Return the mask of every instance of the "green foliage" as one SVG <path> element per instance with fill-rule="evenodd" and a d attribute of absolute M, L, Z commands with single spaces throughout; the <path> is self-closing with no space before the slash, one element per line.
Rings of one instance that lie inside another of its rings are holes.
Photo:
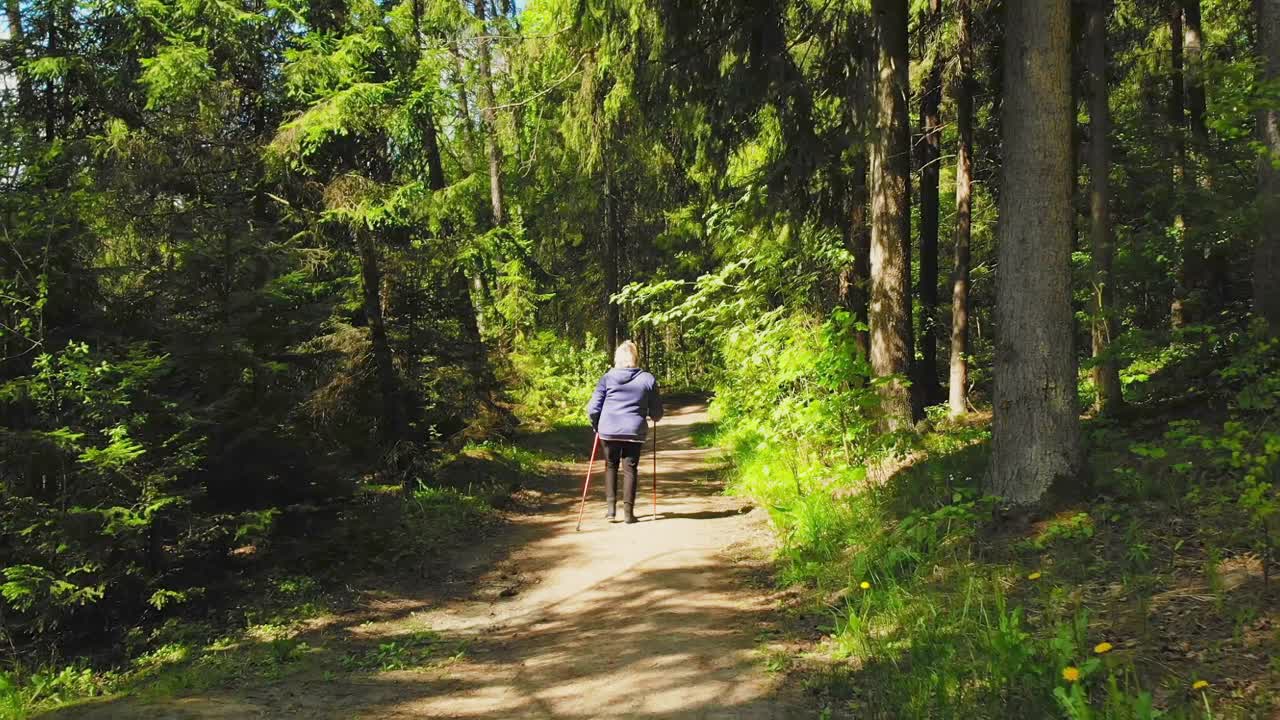
<path fill-rule="evenodd" d="M 610 365 L 605 352 L 594 336 L 588 335 L 583 345 L 565 341 L 548 330 L 519 339 L 507 357 L 510 364 L 510 377 L 506 380 L 513 397 L 520 406 L 522 416 L 534 422 L 549 425 L 586 425 L 585 409 L 597 382 Z"/>
<path fill-rule="evenodd" d="M 75 667 L 65 667 L 57 671 L 36 672 L 26 676 L 0 671 L 0 720 L 25 720 L 43 710 L 64 703 L 101 694 L 98 680 L 89 669 Z"/>
<path fill-rule="evenodd" d="M 381 643 L 377 647 L 361 653 L 347 655 L 342 659 L 343 666 L 349 669 L 369 671 L 391 671 L 413 669 L 435 666 L 459 660 L 465 656 L 467 644 L 447 640 L 437 633 L 430 631 L 420 631 L 399 639 Z"/>

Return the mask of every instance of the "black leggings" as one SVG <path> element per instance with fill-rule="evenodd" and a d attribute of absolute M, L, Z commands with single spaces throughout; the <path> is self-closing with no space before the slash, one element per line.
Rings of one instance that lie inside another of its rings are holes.
<path fill-rule="evenodd" d="M 621 467 L 623 479 L 623 489 L 622 502 L 629 504 L 634 504 L 636 492 L 639 461 L 644 443 L 608 440 L 603 440 L 605 451 L 605 482 L 607 501 L 616 502 L 617 488 L 617 478 L 619 467 Z"/>

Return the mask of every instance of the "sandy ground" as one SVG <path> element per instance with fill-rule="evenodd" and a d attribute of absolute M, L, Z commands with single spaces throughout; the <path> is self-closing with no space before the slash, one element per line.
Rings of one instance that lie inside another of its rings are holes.
<path fill-rule="evenodd" d="M 546 488 L 536 511 L 519 515 L 498 540 L 475 554 L 473 577 L 449 600 L 388 595 L 323 631 L 326 646 L 377 643 L 426 628 L 466 644 L 465 657 L 435 669 L 288 678 L 277 683 L 148 703 L 114 701 L 66 714 L 67 718 L 411 718 L 812 718 L 817 714 L 800 694 L 780 688 L 776 677 L 766 672 L 757 647 L 779 621 L 761 579 L 764 532 L 762 514 L 723 494 L 709 476 L 708 451 L 692 446 L 689 427 L 704 418 L 703 406 L 675 408 L 659 426 L 659 498 L 657 519 L 650 517 L 650 453 L 642 459 L 641 522 L 632 526 L 604 521 L 599 467 L 581 531 L 575 531 L 577 502 L 586 465 L 570 466 Z"/>

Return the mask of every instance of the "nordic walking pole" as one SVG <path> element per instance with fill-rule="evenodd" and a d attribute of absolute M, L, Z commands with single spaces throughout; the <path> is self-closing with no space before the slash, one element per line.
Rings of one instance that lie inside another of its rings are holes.
<path fill-rule="evenodd" d="M 584 488 L 580 508 L 576 531 L 580 531 L 590 479 L 593 470 L 597 449 L 599 445 L 599 433 L 597 432 L 594 438 L 589 466 L 584 483 Z"/>
<path fill-rule="evenodd" d="M 652 452 L 653 460 L 652 483 L 652 494 L 653 498 L 652 513 L 652 521 L 656 521 L 656 502 L 657 498 L 656 487 L 657 472 L 656 457 L 657 431 L 657 421 L 653 422 L 653 437 Z"/>

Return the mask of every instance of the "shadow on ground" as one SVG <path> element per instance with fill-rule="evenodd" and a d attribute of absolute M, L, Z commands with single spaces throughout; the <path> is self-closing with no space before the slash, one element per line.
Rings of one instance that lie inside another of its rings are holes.
<path fill-rule="evenodd" d="M 708 481 L 710 451 L 693 446 L 689 428 L 704 417 L 700 405 L 674 406 L 659 428 L 659 516 L 630 526 L 603 521 L 603 495 L 598 463 L 582 532 L 574 531 L 586 458 L 531 488 L 539 497 L 537 510 L 516 517 L 501 540 L 462 559 L 456 587 L 413 593 L 368 590 L 359 609 L 314 624 L 281 647 L 279 641 L 255 641 L 227 650 L 231 667 L 238 657 L 246 673 L 200 678 L 201 665 L 190 665 L 192 694 L 145 703 L 136 698 L 116 699 L 47 716 L 60 719 L 135 718 L 538 718 L 790 718 L 815 716 L 811 703 L 764 671 L 759 640 L 778 632 L 777 607 L 757 589 L 767 568 L 759 551 L 746 549 L 761 533 L 759 513 L 722 494 L 719 484 Z M 558 430 L 530 439 L 530 447 L 590 447 L 590 430 Z M 640 484 L 648 491 L 652 460 L 646 454 Z M 251 663 L 250 658 L 267 658 L 265 667 Z"/>

